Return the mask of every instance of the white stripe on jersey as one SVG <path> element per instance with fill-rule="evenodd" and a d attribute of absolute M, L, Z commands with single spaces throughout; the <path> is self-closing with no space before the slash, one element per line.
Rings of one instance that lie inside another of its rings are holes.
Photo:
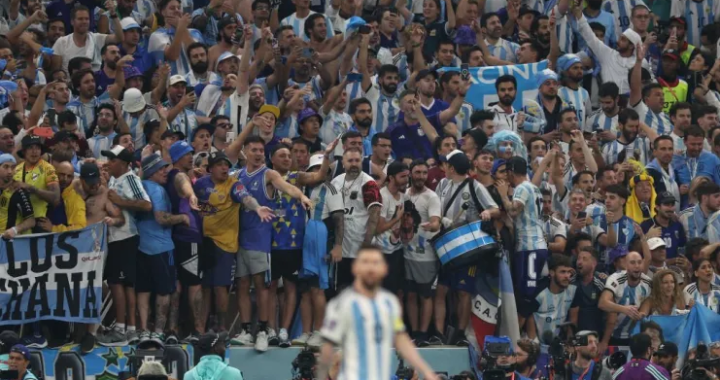
<path fill-rule="evenodd" d="M 625 149 L 625 145 L 618 140 L 616 140 L 604 145 L 602 151 L 603 160 L 605 161 L 606 165 L 614 165 L 618 160 L 618 155 Z M 634 153 L 639 153 L 639 159 L 642 164 L 646 165 L 652 157 L 650 145 L 648 138 L 638 137 L 631 143 Z"/>
<path fill-rule="evenodd" d="M 586 118 L 591 111 L 590 96 L 587 90 L 582 87 L 578 87 L 578 90 L 574 90 L 568 87 L 562 86 L 558 92 L 558 96 L 566 103 L 576 109 L 579 125 L 584 126 Z"/>
<path fill-rule="evenodd" d="M 309 14 L 304 18 L 298 18 L 296 12 L 287 17 L 283 19 L 280 23 L 282 25 L 288 25 L 292 27 L 296 36 L 301 38 L 306 41 L 310 40 L 304 32 L 305 26 L 305 21 L 308 17 L 317 12 L 309 11 Z M 332 21 L 329 17 L 325 16 L 326 23 L 327 29 L 326 36 L 328 39 L 334 37 L 334 30 Z"/>
<path fill-rule="evenodd" d="M 552 293 L 548 287 L 542 290 L 535 298 L 539 305 L 539 309 L 533 313 L 537 334 L 541 335 L 546 331 L 552 331 L 554 335 L 559 334 L 559 325 L 567 320 L 569 312 L 571 306 L 577 289 L 575 285 L 570 285 L 565 289 L 557 294 Z"/>
<path fill-rule="evenodd" d="M 625 306 L 632 305 L 639 307 L 642 303 L 644 299 L 650 295 L 651 285 L 652 279 L 643 273 L 639 283 L 634 287 L 630 287 L 628 283 L 628 276 L 626 271 L 621 271 L 611 275 L 606 279 L 605 289 L 612 292 L 616 304 Z M 624 339 L 630 337 L 630 329 L 632 325 L 632 319 L 623 314 L 619 313 L 613 336 L 617 338 Z"/>
<path fill-rule="evenodd" d="M 585 124 L 584 131 L 591 132 L 597 130 L 607 131 L 608 130 L 617 135 L 618 129 L 618 116 L 617 114 L 611 117 L 608 116 L 600 109 L 591 114 L 587 119 Z"/>
<path fill-rule="evenodd" d="M 487 39 L 485 41 L 492 56 L 497 58 L 501 60 L 517 63 L 517 58 L 516 53 L 520 46 L 516 43 L 500 38 L 495 44 L 491 44 Z"/>
<path fill-rule="evenodd" d="M 325 318 L 321 332 L 322 337 L 341 347 L 343 357 L 341 371 L 337 379 L 345 380 L 390 379 L 393 369 L 391 365 L 393 352 L 392 347 L 396 333 L 403 332 L 405 328 L 402 321 L 400 304 L 393 294 L 381 289 L 372 299 L 358 293 L 352 287 L 345 290 L 339 295 L 328 303 Z"/>
<path fill-rule="evenodd" d="M 704 26 L 714 23 L 720 15 L 720 0 L 704 0 L 700 1 L 686 0 L 673 0 L 671 7 L 671 16 L 675 17 L 679 17 L 687 21 L 686 30 L 686 41 L 690 44 L 696 46 L 701 46 L 701 31 Z"/>
<path fill-rule="evenodd" d="M 473 106 L 469 102 L 464 102 L 455 118 L 458 128 L 458 138 L 461 138 L 461 133 L 472 128 L 471 122 L 470 121 L 472 114 L 474 110 Z"/>
<path fill-rule="evenodd" d="M 704 305 L 713 311 L 717 313 L 720 311 L 720 286 L 713 283 L 709 284 L 712 286 L 708 294 L 704 294 L 699 291 L 697 283 L 692 283 L 683 288 L 683 294 L 686 306 L 689 306 L 691 299 L 696 304 Z"/>
<path fill-rule="evenodd" d="M 602 6 L 605 11 L 612 13 L 615 17 L 616 36 L 620 37 L 625 30 L 630 26 L 630 19 L 632 8 L 639 3 L 643 5 L 643 0 L 604 0 Z"/>
<path fill-rule="evenodd" d="M 515 188 L 512 200 L 521 202 L 524 206 L 522 212 L 513 218 L 515 223 L 516 235 L 516 251 L 529 251 L 547 249 L 547 245 L 543 229 L 542 216 L 542 195 L 539 188 L 529 181 L 525 181 Z"/>
<path fill-rule="evenodd" d="M 660 135 L 664 135 L 668 134 L 672 131 L 673 127 L 668 115 L 664 112 L 656 113 L 648 108 L 644 101 L 640 101 L 636 106 L 632 107 L 639 115 L 639 120 L 649 126 Z"/>

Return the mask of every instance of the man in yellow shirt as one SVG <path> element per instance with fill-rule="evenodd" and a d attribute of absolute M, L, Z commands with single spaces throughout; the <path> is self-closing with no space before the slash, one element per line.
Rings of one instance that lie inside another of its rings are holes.
<path fill-rule="evenodd" d="M 48 205 L 56 206 L 59 205 L 61 198 L 57 175 L 53 166 L 42 158 L 45 148 L 39 136 L 26 135 L 21 142 L 21 149 L 17 153 L 24 161 L 16 166 L 13 179 L 17 182 L 16 186 L 25 190 L 30 193 L 30 201 L 33 207 L 35 218 L 41 218 L 47 216 Z"/>
<path fill-rule="evenodd" d="M 38 218 L 37 223 L 38 227 L 43 230 L 49 232 L 61 232 L 82 229 L 87 225 L 86 218 L 86 207 L 85 202 L 81 196 L 76 192 L 72 182 L 74 178 L 74 168 L 70 162 L 65 161 L 56 165 L 55 168 L 59 182 L 60 188 L 62 190 L 60 204 L 50 208 L 46 218 Z"/>

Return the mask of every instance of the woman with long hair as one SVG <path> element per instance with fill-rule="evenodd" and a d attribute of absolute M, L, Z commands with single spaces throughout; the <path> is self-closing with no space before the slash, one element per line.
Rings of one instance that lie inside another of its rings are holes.
<path fill-rule="evenodd" d="M 711 261 L 706 258 L 701 258 L 693 262 L 693 278 L 694 282 L 685 287 L 683 291 L 686 305 L 689 308 L 696 304 L 704 305 L 717 313 L 720 309 L 720 286 L 714 284 L 714 270 Z"/>
<path fill-rule="evenodd" d="M 648 315 L 674 315 L 678 314 L 678 310 L 686 310 L 685 301 L 678 283 L 676 273 L 668 269 L 662 269 L 655 274 L 652 281 L 652 287 L 650 297 L 646 298 L 641 305 L 639 312 Z"/>

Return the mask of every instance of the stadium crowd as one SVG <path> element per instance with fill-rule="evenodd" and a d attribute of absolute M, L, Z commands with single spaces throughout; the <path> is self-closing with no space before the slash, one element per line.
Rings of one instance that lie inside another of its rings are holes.
<path fill-rule="evenodd" d="M 104 275 L 115 315 L 105 328 L 94 324 L 77 341 L 87 353 L 96 345 L 119 346 L 150 340 L 170 344 L 195 341 L 207 331 L 230 331 L 230 344 L 266 351 L 269 346 L 322 345 L 326 303 L 354 281 L 353 260 L 363 243 L 380 246 L 390 271 L 382 286 L 400 297 L 403 316 L 416 346 L 469 344 L 475 339 L 470 322 L 477 280 L 488 270 L 482 262 L 442 266 L 434 246 L 437 238 L 477 221 L 509 258 L 523 339 L 515 347 L 517 355 L 537 355 L 537 345 L 547 331 L 557 335 L 566 321 L 594 333 L 595 355 L 612 346 L 631 346 L 632 328 L 647 315 L 681 315 L 698 303 L 720 313 L 720 91 L 718 50 L 720 2 L 711 0 L 457 0 L 296 0 L 288 1 L 252 0 L 107 0 L 4 0 L 0 2 L 0 230 L 4 239 L 39 232 L 62 232 L 104 222 L 110 231 Z M 51 321 L 25 328 L 24 346 L 39 348 L 67 343 L 69 337 Z M 520 88 L 512 67 L 489 84 L 474 75 L 476 67 L 538 64 L 532 88 Z M 479 102 L 467 95 L 475 86 L 494 86 L 492 101 Z M 660 348 L 662 330 L 647 323 L 654 352 Z M 297 309 L 302 321 L 302 335 L 293 339 L 289 333 Z"/>

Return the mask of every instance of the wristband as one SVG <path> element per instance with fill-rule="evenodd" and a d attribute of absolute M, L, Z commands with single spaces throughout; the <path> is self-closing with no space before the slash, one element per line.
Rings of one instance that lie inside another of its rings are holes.
<path fill-rule="evenodd" d="M 18 233 L 18 231 L 16 227 L 15 227 L 10 228 L 14 231 L 15 235 L 19 234 Z"/>

